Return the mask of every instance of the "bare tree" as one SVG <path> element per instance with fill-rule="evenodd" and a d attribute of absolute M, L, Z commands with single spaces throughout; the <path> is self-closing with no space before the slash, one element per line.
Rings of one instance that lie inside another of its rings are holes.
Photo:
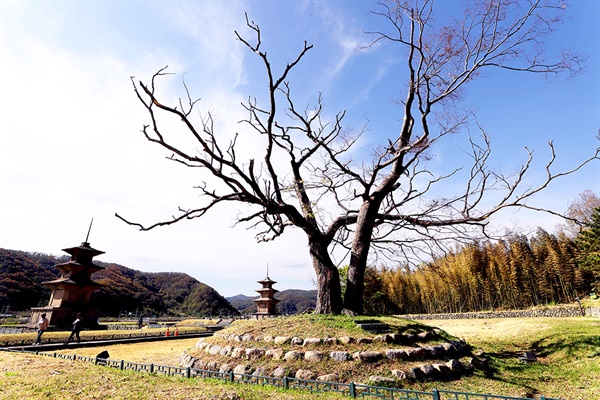
<path fill-rule="evenodd" d="M 292 87 L 287 79 L 312 46 L 305 43 L 295 59 L 277 74 L 262 47 L 260 29 L 254 22 L 246 21 L 256 36 L 252 42 L 236 33 L 237 38 L 262 61 L 268 84 L 265 105 L 251 97 L 242 105 L 249 116 L 242 123 L 249 129 L 242 134 L 254 134 L 265 143 L 261 158 L 241 159 L 236 151 L 238 135 L 225 143 L 214 127 L 212 114 L 205 114 L 197 128 L 189 117 L 197 104 L 185 86 L 187 99 L 174 106 L 163 105 L 155 91 L 155 81 L 167 73 L 163 69 L 154 75 L 150 85 L 133 82 L 135 92 L 149 114 L 151 123 L 142 129 L 146 139 L 172 152 L 171 160 L 216 177 L 220 185 L 200 184 L 205 201 L 193 209 L 183 209 L 171 219 L 146 226 L 117 216 L 126 222 L 145 230 L 203 216 L 218 204 L 228 202 L 244 203 L 249 206 L 247 214 L 238 216 L 238 222 L 258 228 L 258 241 L 274 240 L 291 227 L 300 228 L 306 235 L 318 287 L 317 313 L 340 313 L 344 307 L 353 313 L 360 313 L 363 307 L 364 275 L 370 254 L 411 257 L 442 248 L 448 243 L 484 234 L 490 216 L 508 207 L 521 207 L 554 213 L 531 205 L 527 201 L 556 179 L 574 172 L 597 156 L 598 152 L 569 171 L 553 172 L 554 148 L 550 142 L 551 156 L 546 165 L 546 179 L 535 187 L 523 185 L 532 163 L 532 151 L 526 162 L 512 175 L 493 172 L 488 166 L 491 149 L 489 137 L 470 115 L 461 115 L 449 111 L 464 87 L 485 69 L 498 68 L 551 75 L 566 71 L 576 75 L 581 60 L 574 53 L 564 53 L 558 62 L 546 62 L 541 51 L 545 39 L 555 28 L 561 9 L 539 1 L 530 1 L 524 9 L 521 1 L 478 1 L 468 9 L 465 17 L 440 27 L 435 25 L 433 1 L 416 1 L 412 4 L 399 1 L 379 4 L 380 10 L 374 14 L 387 20 L 390 32 L 374 32 L 373 47 L 388 42 L 406 49 L 406 97 L 402 104 L 403 122 L 400 131 L 375 151 L 368 163 L 354 161 L 349 153 L 360 136 L 342 129 L 343 111 L 330 118 L 325 117 L 321 97 L 311 106 L 299 109 L 292 95 Z M 427 170 L 427 159 L 438 141 L 474 126 L 482 140 L 471 137 L 471 163 L 437 177 Z M 201 152 L 179 148 L 159 125 L 157 117 L 160 112 L 176 116 L 199 145 Z M 338 269 L 331 255 L 340 247 L 351 252 L 343 304 Z M 428 200 L 440 183 L 464 176 L 459 194 Z M 496 200 L 492 204 L 486 197 L 491 192 Z"/>
<path fill-rule="evenodd" d="M 574 238 L 580 233 L 582 229 L 593 222 L 592 215 L 600 209 L 600 199 L 593 191 L 588 189 L 579 194 L 577 198 L 570 204 L 566 212 L 566 221 L 561 227 L 562 229 L 569 237 Z"/>
<path fill-rule="evenodd" d="M 564 73 L 575 75 L 581 70 L 582 58 L 573 51 L 564 51 L 555 61 L 547 61 L 545 51 L 546 38 L 557 28 L 564 3 L 539 0 L 519 1 L 503 0 L 471 1 L 465 8 L 463 17 L 436 26 L 434 1 L 409 1 L 397 0 L 379 3 L 379 10 L 374 13 L 387 20 L 389 31 L 370 32 L 376 36 L 371 46 L 388 43 L 398 46 L 406 52 L 406 96 L 403 102 L 403 121 L 400 131 L 379 154 L 366 179 L 355 180 L 361 190 L 357 196 L 363 201 L 356 215 L 344 302 L 344 307 L 355 312 L 362 311 L 365 269 L 370 251 L 385 243 L 385 250 L 409 256 L 425 249 L 433 250 L 449 240 L 454 241 L 476 234 L 485 235 L 485 228 L 493 214 L 510 207 L 519 207 L 558 214 L 530 205 L 527 201 L 556 179 L 574 172 L 598 156 L 598 152 L 569 171 L 552 172 L 556 154 L 550 142 L 551 156 L 546 165 L 546 179 L 534 188 L 524 183 L 524 179 L 532 164 L 532 150 L 524 165 L 513 175 L 497 174 L 487 166 L 491 150 L 489 137 L 480 126 L 482 142 L 472 141 L 472 161 L 459 194 L 446 198 L 423 202 L 428 191 L 436 184 L 453 176 L 457 171 L 431 178 L 425 184 L 416 185 L 416 178 L 428 172 L 419 165 L 433 145 L 443 137 L 467 126 L 468 115 L 450 118 L 453 102 L 461 96 L 462 90 L 484 70 L 494 68 L 553 76 Z M 502 192 L 501 198 L 490 205 L 485 194 Z"/>
<path fill-rule="evenodd" d="M 341 123 L 344 113 L 338 114 L 331 123 L 322 122 L 322 102 L 320 96 L 313 108 L 297 109 L 292 99 L 290 85 L 285 79 L 312 47 L 305 42 L 297 57 L 279 73 L 274 71 L 266 52 L 262 50 L 261 32 L 257 24 L 247 19 L 247 25 L 255 33 L 255 41 L 251 43 L 236 32 L 237 38 L 263 62 L 267 82 L 266 105 L 261 105 L 256 98 L 250 98 L 242 105 L 249 116 L 241 122 L 248 128 L 247 133 L 255 133 L 265 143 L 261 161 L 239 159 L 236 146 L 238 135 L 223 145 L 222 135 L 215 131 L 211 113 L 204 115 L 198 129 L 192 122 L 190 116 L 198 101 L 192 99 L 186 85 L 187 101 L 174 106 L 162 105 L 155 92 L 155 81 L 167 73 L 162 69 L 155 74 L 150 85 L 132 80 L 135 92 L 150 115 L 151 123 L 142 129 L 146 139 L 163 147 L 173 153 L 170 159 L 189 167 L 199 168 L 223 183 L 218 189 L 204 183 L 198 187 L 206 200 L 201 206 L 191 209 L 179 209 L 179 214 L 171 219 L 146 226 L 129 221 L 117 214 L 118 218 L 143 230 L 201 217 L 219 203 L 238 202 L 250 205 L 248 213 L 237 217 L 238 223 L 247 223 L 260 230 L 256 237 L 260 241 L 268 241 L 280 237 L 289 226 L 298 227 L 305 232 L 318 286 L 317 313 L 340 313 L 342 305 L 338 269 L 330 257 L 329 248 L 339 228 L 340 221 L 328 227 L 323 227 L 314 208 L 315 200 L 308 195 L 311 190 L 316 199 L 329 188 L 325 185 L 312 182 L 313 161 L 324 156 L 323 149 L 327 148 L 342 135 Z M 199 144 L 202 151 L 199 155 L 194 149 L 185 150 L 173 144 L 163 132 L 157 120 L 158 111 L 176 115 Z M 349 142 L 337 151 L 342 152 L 351 146 Z"/>

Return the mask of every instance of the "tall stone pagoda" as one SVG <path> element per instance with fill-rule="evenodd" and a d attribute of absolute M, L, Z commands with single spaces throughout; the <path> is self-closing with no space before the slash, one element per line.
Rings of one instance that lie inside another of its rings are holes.
<path fill-rule="evenodd" d="M 257 306 L 257 312 L 253 314 L 253 318 L 257 319 L 270 318 L 277 314 L 276 305 L 280 300 L 274 298 L 274 295 L 279 291 L 272 287 L 276 282 L 271 280 L 268 276 L 268 269 L 267 272 L 267 277 L 257 283 L 262 284 L 262 288 L 255 291 L 259 293 L 259 298 L 254 300 Z"/>
<path fill-rule="evenodd" d="M 79 246 L 62 250 L 71 255 L 70 261 L 55 265 L 61 273 L 60 278 L 42 283 L 53 291 L 47 306 L 32 308 L 32 315 L 29 325 L 34 326 L 39 320 L 41 314 L 45 313 L 51 326 L 59 328 L 71 327 L 77 313 L 82 313 L 85 326 L 95 326 L 100 312 L 87 308 L 92 292 L 103 286 L 91 280 L 91 274 L 105 268 L 92 263 L 92 258 L 105 252 L 91 248 L 89 243 L 85 241 Z"/>

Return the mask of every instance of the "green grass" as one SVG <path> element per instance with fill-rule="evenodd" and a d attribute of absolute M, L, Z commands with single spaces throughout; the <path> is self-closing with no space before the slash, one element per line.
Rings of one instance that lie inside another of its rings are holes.
<path fill-rule="evenodd" d="M 429 321 L 425 323 L 444 329 L 449 333 L 465 338 L 472 346 L 483 349 L 491 358 L 494 370 L 488 376 L 480 373 L 472 377 L 444 385 L 455 390 L 467 388 L 478 392 L 507 393 L 523 396 L 542 394 L 548 397 L 556 397 L 568 400 L 588 400 L 600 397 L 600 318 L 542 318 Z M 522 363 L 517 359 L 526 350 L 535 352 L 539 359 L 538 363 Z"/>

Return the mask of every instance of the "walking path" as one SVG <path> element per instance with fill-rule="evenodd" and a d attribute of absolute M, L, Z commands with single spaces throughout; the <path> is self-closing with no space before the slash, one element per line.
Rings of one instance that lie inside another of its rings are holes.
<path fill-rule="evenodd" d="M 158 336 L 136 337 L 127 337 L 110 339 L 96 340 L 83 340 L 79 343 L 75 342 L 71 342 L 67 344 L 63 343 L 43 343 L 40 345 L 24 345 L 4 347 L 1 348 L 9 350 L 46 351 L 80 348 L 103 346 L 119 344 L 128 344 L 152 341 L 163 341 L 212 336 L 214 332 L 210 331 L 205 332 L 186 334 L 180 334 L 176 336 Z"/>

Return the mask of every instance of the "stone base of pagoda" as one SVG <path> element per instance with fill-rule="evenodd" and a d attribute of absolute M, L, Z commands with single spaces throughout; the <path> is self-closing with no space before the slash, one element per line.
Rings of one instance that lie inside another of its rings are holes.
<path fill-rule="evenodd" d="M 26 326 L 30 328 L 37 328 L 37 324 L 41 317 L 41 314 L 46 314 L 46 317 L 49 321 L 50 328 L 57 329 L 71 329 L 73 321 L 77 318 L 77 313 L 82 313 L 84 324 L 84 328 L 95 328 L 99 326 L 98 323 L 99 311 L 88 309 L 84 310 L 67 307 L 59 307 L 47 306 L 45 307 L 35 307 L 31 308 L 32 314 L 29 322 Z"/>
<path fill-rule="evenodd" d="M 252 319 L 261 319 L 274 318 L 278 316 L 278 315 L 270 313 L 254 313 L 250 315 Z"/>

